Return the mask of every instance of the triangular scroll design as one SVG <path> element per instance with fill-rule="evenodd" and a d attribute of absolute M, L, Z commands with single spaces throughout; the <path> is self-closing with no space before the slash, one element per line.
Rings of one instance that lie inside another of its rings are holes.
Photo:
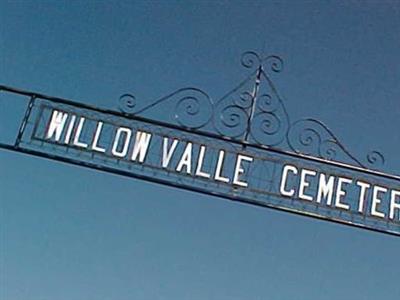
<path fill-rule="evenodd" d="M 129 94 L 122 95 L 119 100 L 119 108 L 126 116 L 142 116 L 153 119 L 152 111 L 159 109 L 160 121 L 171 123 L 186 129 L 216 134 L 228 139 L 242 142 L 244 146 L 253 145 L 269 148 L 280 151 L 315 157 L 326 160 L 341 162 L 367 168 L 377 168 L 383 166 L 385 160 L 383 155 L 377 151 L 373 151 L 368 154 L 365 162 L 357 158 L 344 146 L 330 129 L 322 122 L 312 118 L 308 118 L 291 122 L 283 101 L 269 76 L 273 73 L 280 73 L 283 69 L 283 60 L 277 56 L 273 55 L 262 58 L 255 52 L 249 51 L 242 55 L 241 64 L 252 72 L 234 88 L 214 103 L 207 93 L 197 88 L 182 88 L 149 104 L 138 103 L 133 95 Z"/>

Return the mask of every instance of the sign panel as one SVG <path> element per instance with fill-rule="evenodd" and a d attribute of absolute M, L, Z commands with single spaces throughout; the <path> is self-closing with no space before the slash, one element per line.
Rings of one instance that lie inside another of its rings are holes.
<path fill-rule="evenodd" d="M 267 74 L 261 67 L 245 81 L 214 105 L 203 91 L 195 89 L 182 89 L 147 106 L 137 108 L 133 96 L 127 94 L 121 97 L 123 104 L 122 112 L 102 109 L 63 99 L 2 87 L 3 95 L 17 94 L 25 97 L 29 102 L 14 144 L 0 144 L 0 148 L 21 152 L 64 162 L 216 196 L 249 204 L 281 210 L 394 235 L 400 236 L 400 177 L 375 171 L 367 168 L 344 148 L 330 131 L 319 121 L 307 119 L 305 129 L 299 130 L 300 122 L 290 123 L 286 111 Z M 167 101 L 175 103 L 174 123 L 151 119 L 137 114 Z M 344 163 L 330 159 L 338 153 L 350 159 L 354 164 Z M 291 151 L 285 151 L 279 146 L 285 142 Z M 317 145 L 317 153 L 309 149 L 313 144 Z M 208 124 L 217 131 L 205 130 Z M 200 116 L 200 110 L 206 111 L 205 118 Z M 308 150 L 300 152 L 299 146 Z"/>
<path fill-rule="evenodd" d="M 398 179 L 372 173 L 359 168 L 345 168 L 339 164 L 326 162 L 277 152 L 264 148 L 239 143 L 216 137 L 142 119 L 114 114 L 44 99 L 36 98 L 25 124 L 18 146 L 20 150 L 67 162 L 74 163 L 120 174 L 223 197 L 252 204 L 284 210 L 338 222 L 352 224 L 362 227 L 400 234 L 400 187 Z"/>

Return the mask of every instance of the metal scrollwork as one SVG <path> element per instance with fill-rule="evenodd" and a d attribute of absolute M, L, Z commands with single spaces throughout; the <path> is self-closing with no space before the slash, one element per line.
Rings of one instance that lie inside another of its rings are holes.
<path fill-rule="evenodd" d="M 330 129 L 320 121 L 313 119 L 305 119 L 291 123 L 284 104 L 275 87 L 269 75 L 283 71 L 283 61 L 279 56 L 273 55 L 262 57 L 255 52 L 249 51 L 242 54 L 241 63 L 245 68 L 252 70 L 250 75 L 236 87 L 214 104 L 210 98 L 204 91 L 194 88 L 187 88 L 181 89 L 148 105 L 137 102 L 135 96 L 128 94 L 122 95 L 119 99 L 119 107 L 122 112 L 128 115 L 139 115 L 143 116 L 152 109 L 160 109 L 159 115 L 168 122 L 173 122 L 185 128 L 206 130 L 247 144 L 261 145 L 284 151 L 291 151 L 297 154 L 314 156 L 325 160 L 347 162 L 363 167 L 373 167 L 382 166 L 385 161 L 384 157 L 379 151 L 373 151 L 367 155 L 365 163 L 363 163 L 350 153 L 339 141 Z M 174 102 L 174 115 L 166 114 L 172 109 L 166 109 L 161 105 Z"/>
<path fill-rule="evenodd" d="M 257 143 L 268 146 L 275 146 L 281 144 L 285 139 L 289 125 L 289 118 L 285 108 L 281 100 L 274 87 L 265 73 L 263 71 L 260 75 L 260 84 L 258 89 L 256 106 L 255 107 L 254 117 L 251 121 L 250 130 L 252 137 Z"/>
<path fill-rule="evenodd" d="M 125 94 L 119 97 L 119 110 L 127 114 L 133 114 L 135 113 L 136 105 L 136 97 L 130 94 Z"/>
<path fill-rule="evenodd" d="M 243 53 L 241 59 L 241 63 L 245 68 L 252 69 L 256 69 L 260 67 L 262 62 L 261 58 L 259 56 L 256 52 L 250 51 L 246 51 L 248 52 Z"/>
<path fill-rule="evenodd" d="M 249 69 L 256 69 L 262 67 L 265 72 L 269 72 L 270 71 L 277 73 L 281 72 L 283 69 L 284 64 L 282 59 L 279 56 L 273 55 L 268 56 L 264 58 L 261 58 L 257 53 L 252 51 L 249 51 L 242 54 L 241 61 L 242 66 Z"/>
<path fill-rule="evenodd" d="M 249 117 L 245 109 L 239 106 L 235 105 L 231 105 L 224 107 L 220 112 L 219 110 L 218 119 L 214 119 L 215 125 L 216 130 L 221 134 L 225 136 L 232 137 L 238 137 L 244 134 L 247 128 L 246 122 Z"/>
<path fill-rule="evenodd" d="M 385 158 L 384 158 L 383 154 L 378 151 L 371 151 L 371 152 L 367 154 L 367 161 L 369 166 L 374 167 L 382 167 L 385 163 Z"/>
<path fill-rule="evenodd" d="M 320 151 L 319 149 L 322 142 L 322 139 L 319 132 L 320 130 L 313 128 L 315 124 L 311 121 L 309 122 L 305 121 L 301 121 L 295 122 L 290 128 L 287 137 L 288 143 L 290 147 L 294 152 L 309 155 L 320 155 Z"/>
<path fill-rule="evenodd" d="M 207 124 L 210 120 L 212 115 L 212 102 L 208 95 L 202 91 L 198 89 L 189 88 L 180 91 L 176 96 L 180 99 L 176 102 L 175 110 L 175 114 L 174 116 L 178 123 L 183 126 L 189 128 L 200 128 Z"/>
<path fill-rule="evenodd" d="M 254 117 L 251 124 L 251 134 L 255 141 L 260 144 L 270 146 L 274 146 L 280 144 L 283 140 L 285 136 L 286 131 L 286 127 L 284 122 L 276 115 L 272 113 L 261 112 Z"/>
<path fill-rule="evenodd" d="M 326 125 L 319 121 L 314 119 L 304 119 L 296 122 L 292 124 L 288 132 L 287 140 L 290 147 L 295 153 L 304 154 L 321 158 L 328 160 L 332 160 L 346 162 L 348 161 L 359 166 L 364 166 L 361 162 L 350 153 L 339 141 Z"/>
<path fill-rule="evenodd" d="M 278 102 L 278 98 L 277 98 L 272 95 L 268 93 L 267 93 L 260 95 L 258 98 L 257 104 L 259 109 L 264 112 L 272 112 L 276 111 L 280 103 Z"/>
<path fill-rule="evenodd" d="M 212 115 L 213 107 L 212 101 L 208 95 L 200 89 L 194 88 L 184 88 L 176 91 L 167 96 L 160 99 L 148 105 L 140 107 L 133 95 L 127 94 L 122 95 L 119 99 L 119 107 L 122 112 L 129 115 L 142 115 L 157 107 L 160 109 L 160 106 L 164 103 L 175 103 L 174 112 L 173 117 L 166 121 L 175 121 L 180 125 L 187 128 L 196 129 L 201 128 L 209 122 Z M 166 117 L 164 111 L 161 111 L 162 116 Z"/>
<path fill-rule="evenodd" d="M 248 128 L 248 122 L 253 104 L 255 100 L 255 79 L 256 73 L 254 72 L 233 90 L 219 100 L 214 107 L 213 126 L 218 133 L 224 136 L 232 138 L 237 138 L 243 135 Z M 248 62 L 250 66 L 250 60 Z"/>
<path fill-rule="evenodd" d="M 327 160 L 336 160 L 340 153 L 344 151 L 345 152 L 342 145 L 335 139 L 330 139 L 322 141 L 319 147 L 319 156 Z M 358 161 L 355 162 L 358 163 Z"/>
<path fill-rule="evenodd" d="M 238 106 L 244 109 L 245 109 L 249 108 L 252 104 L 254 100 L 254 95 L 252 95 L 249 91 L 245 91 L 238 96 L 240 97 L 235 98 L 234 103 Z"/>
<path fill-rule="evenodd" d="M 268 71 L 269 70 L 273 72 L 278 73 L 282 71 L 283 69 L 284 64 L 282 59 L 279 56 L 273 55 L 269 56 L 268 56 L 265 58 L 263 60 L 264 69 Z"/>

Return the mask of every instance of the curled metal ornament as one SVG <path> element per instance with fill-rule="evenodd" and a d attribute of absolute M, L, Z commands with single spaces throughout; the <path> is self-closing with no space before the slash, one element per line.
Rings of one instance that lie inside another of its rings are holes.
<path fill-rule="evenodd" d="M 157 109 L 161 110 L 162 119 L 166 119 L 166 121 L 170 121 L 171 117 L 180 125 L 185 127 L 194 129 L 199 128 L 207 124 L 210 120 L 213 110 L 213 103 L 207 94 L 199 89 L 193 88 L 182 88 L 152 103 L 145 106 L 139 106 L 134 96 L 130 94 L 124 94 L 119 99 L 119 109 L 126 114 L 133 115 L 143 114 L 150 111 L 152 109 Z M 175 106 L 173 115 L 164 114 L 165 111 L 169 112 L 170 108 L 163 109 L 162 104 L 171 103 L 175 103 Z"/>
<path fill-rule="evenodd" d="M 290 148 L 296 153 L 309 155 L 328 160 L 332 160 L 352 163 L 362 167 L 365 166 L 347 150 L 338 140 L 334 135 L 324 124 L 317 120 L 311 119 L 304 119 L 296 122 L 292 124 L 288 132 L 287 140 Z"/>
<path fill-rule="evenodd" d="M 384 165 L 385 163 L 385 159 L 383 155 L 383 154 L 378 151 L 371 151 L 371 152 L 367 154 L 367 159 L 368 165 L 370 165 L 372 167 L 380 167 Z"/>
<path fill-rule="evenodd" d="M 243 53 L 241 59 L 241 63 L 245 68 L 252 69 L 256 69 L 260 67 L 262 67 L 264 71 L 268 72 L 271 71 L 277 73 L 281 72 L 283 69 L 284 64 L 282 59 L 279 56 L 275 55 L 271 55 L 264 58 L 261 58 L 256 52 L 250 51 L 246 51 L 248 52 Z"/>
<path fill-rule="evenodd" d="M 235 105 L 228 105 L 230 106 L 223 107 L 222 110 L 218 111 L 214 118 L 214 125 L 216 129 L 221 135 L 231 137 L 236 137 L 240 136 L 244 134 L 247 128 L 247 121 L 249 117 L 248 113 L 245 109 L 239 106 Z"/>
<path fill-rule="evenodd" d="M 220 99 L 214 107 L 213 124 L 216 131 L 223 136 L 234 138 L 241 136 L 248 130 L 249 120 L 253 104 L 255 100 L 255 87 L 257 75 L 254 72 L 243 81 L 234 89 Z"/>
<path fill-rule="evenodd" d="M 181 125 L 188 128 L 200 128 L 207 124 L 210 120 L 212 116 L 213 109 L 211 100 L 208 95 L 201 91 L 196 89 L 186 89 L 180 91 L 179 96 L 175 106 L 175 112 L 174 116 L 177 122 Z"/>
<path fill-rule="evenodd" d="M 258 96 L 257 102 L 257 106 L 261 111 L 266 112 L 273 112 L 277 110 L 281 103 L 277 97 L 271 93 L 265 93 Z"/>
<path fill-rule="evenodd" d="M 251 135 L 256 142 L 260 144 L 270 146 L 274 146 L 280 144 L 284 139 L 286 135 L 288 127 L 286 121 L 279 118 L 278 115 L 270 112 L 262 112 L 255 115 L 251 123 Z"/>
<path fill-rule="evenodd" d="M 262 62 L 261 58 L 259 56 L 256 52 L 250 51 L 246 51 L 248 52 L 243 53 L 241 59 L 241 63 L 245 68 L 252 69 L 256 69 L 260 67 Z"/>
<path fill-rule="evenodd" d="M 232 101 L 238 106 L 245 109 L 249 108 L 252 104 L 254 99 L 254 96 L 248 91 L 244 91 L 237 97 Z"/>
<path fill-rule="evenodd" d="M 130 94 L 125 94 L 119 97 L 119 109 L 123 112 L 127 114 L 134 114 L 136 110 L 137 106 L 137 102 L 135 96 L 134 96 Z"/>
<path fill-rule="evenodd" d="M 338 158 L 339 153 L 342 151 L 341 147 L 336 140 L 329 139 L 327 140 L 322 141 L 319 147 L 319 156 L 324 159 L 329 160 L 337 160 Z"/>
<path fill-rule="evenodd" d="M 307 126 L 301 122 L 295 122 L 290 128 L 288 132 L 287 137 L 288 143 L 290 147 L 294 152 L 309 155 L 315 154 L 319 154 L 319 149 L 321 142 L 321 137 L 319 133 L 316 129 Z"/>
<path fill-rule="evenodd" d="M 257 91 L 256 104 L 254 108 L 254 116 L 251 121 L 250 128 L 251 137 L 259 144 L 269 146 L 278 146 L 284 141 L 289 127 L 289 118 L 283 103 L 281 100 L 267 74 L 266 75 L 262 70 L 259 77 L 259 85 Z"/>
<path fill-rule="evenodd" d="M 283 69 L 284 65 L 283 61 L 280 57 L 275 55 L 271 55 L 263 59 L 262 62 L 264 68 L 262 68 L 268 72 L 269 71 L 271 71 L 277 73 L 281 72 Z"/>
<path fill-rule="evenodd" d="M 283 151 L 290 150 L 298 154 L 308 155 L 328 160 L 334 160 L 349 163 L 363 167 L 381 167 L 385 162 L 383 155 L 377 151 L 370 152 L 365 161 L 361 162 L 342 145 L 330 129 L 321 122 L 314 119 L 306 119 L 291 123 L 285 107 L 269 75 L 281 72 L 284 66 L 282 59 L 278 56 L 274 55 L 263 57 L 252 51 L 244 52 L 241 58 L 241 64 L 246 68 L 252 70 L 250 75 L 214 104 L 206 93 L 196 88 L 186 88 L 178 90 L 149 104 L 138 103 L 132 94 L 124 94 L 119 99 L 119 107 L 122 112 L 128 115 L 139 115 L 146 116 L 147 112 L 152 111 L 159 115 L 162 121 L 176 123 L 184 128 L 195 129 L 204 128 L 225 137 L 234 138 L 244 137 L 245 141 L 257 145 L 265 145 Z M 170 111 L 173 106 L 173 113 Z"/>

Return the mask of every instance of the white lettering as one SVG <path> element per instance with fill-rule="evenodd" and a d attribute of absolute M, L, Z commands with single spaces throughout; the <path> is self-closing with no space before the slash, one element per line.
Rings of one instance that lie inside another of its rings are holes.
<path fill-rule="evenodd" d="M 201 145 L 200 148 L 199 153 L 196 170 L 195 175 L 198 176 L 208 178 L 210 178 L 210 174 L 206 173 L 205 172 L 201 170 L 203 165 L 204 158 L 206 147 L 203 145 Z"/>
<path fill-rule="evenodd" d="M 383 192 L 387 192 L 387 189 L 383 187 L 378 186 L 374 186 L 373 192 L 372 203 L 371 211 L 371 215 L 381 218 L 385 218 L 385 214 L 377 210 L 380 204 L 382 199 L 377 196 L 379 196 L 378 193 Z"/>
<path fill-rule="evenodd" d="M 338 180 L 336 193 L 335 204 L 336 207 L 348 210 L 350 209 L 350 206 L 349 205 L 342 202 L 341 201 L 346 195 L 346 190 L 343 189 L 343 185 L 352 183 L 352 181 L 351 179 L 339 177 Z"/>
<path fill-rule="evenodd" d="M 219 181 L 227 183 L 229 182 L 229 178 L 224 177 L 221 175 L 222 171 L 223 162 L 224 160 L 225 152 L 224 150 L 220 150 L 219 153 L 216 170 L 214 177 L 214 179 Z"/>
<path fill-rule="evenodd" d="M 125 157 L 128 151 L 129 145 L 130 140 L 132 132 L 131 129 L 123 127 L 119 127 L 117 131 L 115 136 L 113 145 L 112 150 L 112 155 L 122 158 Z M 118 146 L 120 142 L 121 134 L 124 133 L 125 138 L 124 136 L 123 146 L 120 152 L 118 149 Z"/>
<path fill-rule="evenodd" d="M 248 183 L 243 181 L 240 181 L 239 176 L 244 173 L 244 170 L 241 165 L 242 160 L 249 161 L 247 162 L 252 162 L 253 160 L 253 158 L 251 157 L 239 154 L 238 153 L 236 164 L 234 173 L 233 184 L 235 184 L 240 186 L 247 187 L 248 185 Z"/>
<path fill-rule="evenodd" d="M 139 155 L 139 163 L 143 163 L 147 153 L 150 141 L 152 134 L 140 131 L 137 131 L 134 145 L 131 158 L 132 161 L 136 161 Z"/>
<path fill-rule="evenodd" d="M 164 137 L 163 142 L 163 151 L 162 162 L 162 166 L 163 168 L 167 168 L 174 152 L 177 146 L 178 142 L 178 140 L 176 139 L 174 139 L 170 148 L 168 150 L 168 138 L 166 137 Z"/>
<path fill-rule="evenodd" d="M 102 130 L 103 122 L 99 121 L 97 125 L 96 130 L 92 144 L 91 149 L 92 147 L 92 150 L 104 153 L 105 151 L 105 149 L 98 146 L 98 143 L 100 135 Z"/>
<path fill-rule="evenodd" d="M 308 186 L 309 188 L 309 182 L 306 181 L 308 175 L 309 176 L 315 176 L 316 174 L 316 172 L 312 170 L 303 169 L 301 172 L 300 186 L 299 191 L 299 198 L 305 200 L 312 201 L 313 199 L 313 197 L 305 194 L 305 190 Z"/>
<path fill-rule="evenodd" d="M 54 110 L 52 114 L 52 117 L 47 131 L 46 138 L 48 139 L 52 138 L 55 133 L 55 140 L 58 142 L 60 140 L 61 136 L 66 120 L 68 116 L 68 113 L 64 113 L 56 110 Z"/>
<path fill-rule="evenodd" d="M 191 166 L 192 148 L 192 143 L 190 142 L 188 142 L 186 146 L 183 154 L 180 161 L 177 166 L 176 171 L 181 172 L 183 167 L 186 167 L 186 173 L 189 174 L 191 173 Z"/>
<path fill-rule="evenodd" d="M 66 133 L 65 140 L 64 139 L 65 144 L 69 144 L 73 129 L 75 123 L 76 117 L 75 115 L 72 115 L 71 120 L 70 120 L 68 128 Z"/>
<path fill-rule="evenodd" d="M 79 140 L 82 130 L 85 120 L 85 118 L 84 117 L 80 117 L 80 118 L 76 132 L 74 137 L 73 144 L 73 145 L 84 148 L 86 148 L 89 146 L 85 143 L 80 141 Z"/>
<path fill-rule="evenodd" d="M 323 173 L 321 173 L 319 178 L 319 182 L 316 203 L 321 203 L 322 198 L 327 198 L 327 202 L 326 200 L 327 205 L 331 205 L 333 196 L 334 186 L 335 177 L 330 175 L 327 182 L 326 175 Z"/>
<path fill-rule="evenodd" d="M 359 202 L 358 211 L 359 213 L 363 213 L 364 212 L 365 200 L 367 189 L 371 188 L 370 187 L 370 184 L 361 181 L 357 181 L 356 183 L 359 187 L 360 185 L 360 191 Z"/>
<path fill-rule="evenodd" d="M 295 193 L 295 191 L 296 190 L 292 189 L 289 191 L 288 191 L 285 189 L 287 180 L 288 172 L 290 171 L 296 175 L 298 174 L 298 171 L 296 167 L 291 165 L 285 165 L 283 171 L 282 170 L 282 175 L 280 187 L 280 193 L 284 196 L 292 197 Z"/>

